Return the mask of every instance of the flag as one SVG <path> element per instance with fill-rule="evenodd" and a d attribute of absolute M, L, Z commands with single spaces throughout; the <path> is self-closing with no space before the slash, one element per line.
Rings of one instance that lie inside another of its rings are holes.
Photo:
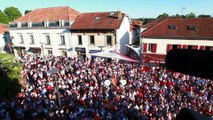
<path fill-rule="evenodd" d="M 116 75 L 114 75 L 112 81 L 112 83 L 115 87 L 117 83 Z"/>
<path fill-rule="evenodd" d="M 137 53 L 137 54 L 139 58 L 140 63 L 142 63 L 142 48 L 141 47 L 135 48 L 132 46 L 126 44 L 124 45 L 130 48 Z"/>

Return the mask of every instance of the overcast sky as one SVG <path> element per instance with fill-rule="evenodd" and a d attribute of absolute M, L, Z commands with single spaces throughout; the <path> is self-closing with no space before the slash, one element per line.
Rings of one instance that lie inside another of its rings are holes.
<path fill-rule="evenodd" d="M 13 6 L 17 7 L 22 13 L 23 15 L 25 10 L 31 10 L 39 8 L 51 7 L 62 6 L 70 6 L 70 7 L 75 9 L 80 12 L 88 12 L 111 11 L 120 10 L 130 16 L 130 18 L 155 18 L 160 14 L 164 13 L 168 13 L 169 15 L 182 14 L 187 14 L 191 12 L 193 12 L 197 15 L 203 14 L 207 14 L 213 16 L 213 0 L 0 0 L 0 10 L 2 10 L 3 11 L 6 7 Z"/>

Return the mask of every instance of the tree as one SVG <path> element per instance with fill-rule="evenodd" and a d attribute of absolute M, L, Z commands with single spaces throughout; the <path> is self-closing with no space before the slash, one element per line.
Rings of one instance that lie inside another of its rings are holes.
<path fill-rule="evenodd" d="M 22 15 L 18 8 L 14 7 L 7 7 L 6 9 L 5 7 L 4 13 L 8 16 L 9 20 L 9 21 L 13 21 L 18 18 L 22 16 Z"/>
<path fill-rule="evenodd" d="M 202 14 L 197 17 L 199 18 L 210 18 L 212 16 L 208 15 L 206 15 Z"/>
<path fill-rule="evenodd" d="M 5 15 L 1 10 L 0 12 L 0 23 L 7 24 L 8 24 L 9 20 L 7 15 Z"/>
<path fill-rule="evenodd" d="M 196 18 L 196 17 L 195 13 L 191 12 L 192 13 L 187 14 L 186 17 L 187 18 Z"/>
<path fill-rule="evenodd" d="M 170 15 L 166 13 L 164 13 L 160 15 L 156 18 L 164 17 L 168 17 Z"/>
<path fill-rule="evenodd" d="M 9 98 L 17 95 L 18 92 L 20 92 L 20 89 L 22 85 L 21 80 L 23 79 L 21 75 L 21 68 L 22 70 L 21 64 L 16 62 L 15 59 L 16 58 L 12 55 L 4 53 L 0 53 L 0 100 L 2 100 L 4 98 Z"/>
<path fill-rule="evenodd" d="M 33 11 L 31 10 L 25 10 L 25 15 Z"/>

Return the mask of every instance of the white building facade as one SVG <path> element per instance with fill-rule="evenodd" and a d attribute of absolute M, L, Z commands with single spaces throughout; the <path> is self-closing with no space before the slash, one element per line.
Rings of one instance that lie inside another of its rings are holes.
<path fill-rule="evenodd" d="M 8 25 L 4 24 L 0 24 L 0 53 L 10 52 L 9 49 L 10 51 L 9 46 L 10 48 L 9 44 L 6 43 L 10 42 L 10 39 L 8 29 Z"/>
<path fill-rule="evenodd" d="M 27 29 L 10 29 L 10 33 L 13 38 L 14 50 L 15 54 L 20 54 L 17 52 L 22 52 L 22 55 L 24 51 L 35 52 L 35 53 L 38 52 L 42 54 L 43 55 L 53 54 L 53 52 L 55 56 L 59 56 L 65 54 L 67 54 L 69 57 L 71 54 L 70 50 L 69 52 L 68 50 L 73 46 L 69 43 L 71 42 L 70 37 L 70 32 L 69 28 L 62 28 L 58 27 L 60 28 L 47 28 L 31 29 L 33 28 Z"/>
<path fill-rule="evenodd" d="M 16 20 L 12 23 L 10 23 L 10 27 L 9 31 L 12 38 L 14 51 L 15 55 L 18 56 L 22 55 L 26 53 L 33 53 L 43 55 L 47 55 L 52 54 L 56 56 L 72 56 L 72 47 L 70 33 L 70 26 L 73 22 L 80 14 L 79 12 L 71 8 L 67 7 L 53 7 L 51 8 L 47 8 L 37 9 L 20 18 Z"/>
<path fill-rule="evenodd" d="M 158 59 L 164 62 L 167 52 L 173 49 L 191 49 L 200 50 L 213 51 L 213 19 L 211 18 L 199 18 L 191 19 L 171 18 L 167 18 L 149 27 L 144 31 L 141 34 L 141 40 L 140 45 L 144 46 L 143 47 L 143 55 L 145 59 L 146 57 Z"/>
<path fill-rule="evenodd" d="M 90 57 L 89 53 L 98 52 L 111 49 L 115 49 L 119 52 L 123 54 L 127 54 L 127 47 L 123 44 L 129 44 L 130 36 L 130 29 L 129 31 L 130 25 L 129 18 L 124 14 L 119 11 L 115 11 L 117 12 L 101 12 L 89 13 L 81 14 L 79 18 L 71 25 L 71 38 L 73 42 L 73 45 L 76 46 L 74 52 L 75 56 L 78 56 L 80 52 L 80 54 Z M 88 19 L 88 22 L 83 20 Z"/>

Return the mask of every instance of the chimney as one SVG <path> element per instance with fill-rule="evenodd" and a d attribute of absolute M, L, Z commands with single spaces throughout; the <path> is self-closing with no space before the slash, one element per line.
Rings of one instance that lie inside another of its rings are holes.
<path fill-rule="evenodd" d="M 119 11 L 117 12 L 118 16 L 118 19 L 121 20 L 122 19 L 122 15 L 121 11 Z"/>

